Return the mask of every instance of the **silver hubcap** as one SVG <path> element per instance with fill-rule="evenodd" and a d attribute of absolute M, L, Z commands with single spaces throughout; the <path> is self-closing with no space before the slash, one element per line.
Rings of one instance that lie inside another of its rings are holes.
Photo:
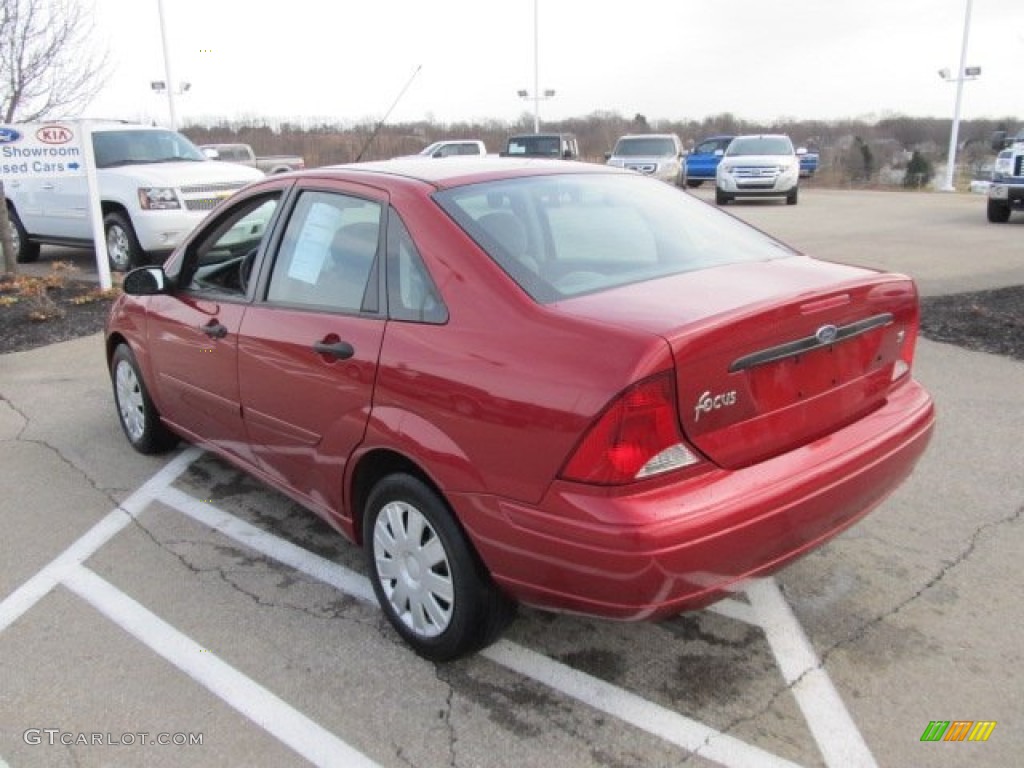
<path fill-rule="evenodd" d="M 106 241 L 109 258 L 117 267 L 123 268 L 128 266 L 130 258 L 130 247 L 127 234 L 120 226 L 114 225 L 108 229 Z"/>
<path fill-rule="evenodd" d="M 125 361 L 119 361 L 115 371 L 115 382 L 119 411 L 122 422 L 131 439 L 136 442 L 143 436 L 145 425 L 144 403 L 140 383 L 131 365 Z"/>
<path fill-rule="evenodd" d="M 378 515 L 374 530 L 374 548 L 377 576 L 389 603 L 405 625 L 417 635 L 426 638 L 435 637 L 443 633 L 450 623 L 454 606 L 454 591 L 448 558 L 441 541 L 432 525 L 416 508 L 404 502 L 395 501 L 386 505 Z"/>

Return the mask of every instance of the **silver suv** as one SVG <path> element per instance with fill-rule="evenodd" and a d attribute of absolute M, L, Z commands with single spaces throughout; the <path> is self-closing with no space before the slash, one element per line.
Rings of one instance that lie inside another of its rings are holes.
<path fill-rule="evenodd" d="M 641 134 L 624 136 L 618 139 L 612 152 L 606 155 L 606 164 L 629 169 L 681 186 L 685 186 L 686 178 L 683 144 L 676 134 Z"/>
<path fill-rule="evenodd" d="M 722 206 L 739 197 L 752 197 L 773 196 L 784 197 L 788 205 L 797 205 L 800 168 L 799 160 L 789 136 L 777 134 L 759 135 L 737 136 L 730 143 L 716 171 L 716 203 Z"/>

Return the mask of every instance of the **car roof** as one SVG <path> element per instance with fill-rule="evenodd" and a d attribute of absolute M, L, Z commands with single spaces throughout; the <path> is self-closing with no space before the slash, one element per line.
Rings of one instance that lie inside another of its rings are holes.
<path fill-rule="evenodd" d="M 617 173 L 633 174 L 601 165 L 557 159 L 456 156 L 439 161 L 433 158 L 410 156 L 386 160 L 338 165 L 296 172 L 298 176 L 322 175 L 326 172 L 332 175 L 364 174 L 377 177 L 386 176 L 416 180 L 442 188 L 507 178 L 549 175 Z"/>
<path fill-rule="evenodd" d="M 678 135 L 671 133 L 644 133 L 642 134 L 629 134 L 619 137 L 619 140 L 626 139 L 653 138 L 676 138 Z"/>

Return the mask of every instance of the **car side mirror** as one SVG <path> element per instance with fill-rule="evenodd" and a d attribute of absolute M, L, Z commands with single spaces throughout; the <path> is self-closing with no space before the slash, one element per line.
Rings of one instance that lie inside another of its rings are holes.
<path fill-rule="evenodd" d="M 162 267 L 140 267 L 129 272 L 125 277 L 122 284 L 122 289 L 125 294 L 139 296 L 163 294 L 169 291 L 170 282 Z"/>
<path fill-rule="evenodd" d="M 605 152 L 604 154 L 604 158 L 606 161 L 609 160 L 612 155 L 612 153 L 610 152 Z"/>
<path fill-rule="evenodd" d="M 996 131 L 992 133 L 991 142 L 991 147 L 994 151 L 998 152 L 1007 147 L 1008 143 L 1006 139 L 1007 135 L 1006 131 Z"/>
<path fill-rule="evenodd" d="M 569 149 L 565 149 L 562 154 L 563 159 L 572 159 L 573 155 L 572 151 Z"/>

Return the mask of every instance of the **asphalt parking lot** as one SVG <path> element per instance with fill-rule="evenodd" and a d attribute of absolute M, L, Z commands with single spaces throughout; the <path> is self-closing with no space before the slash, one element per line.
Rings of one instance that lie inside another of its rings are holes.
<path fill-rule="evenodd" d="M 422 661 L 398 641 L 372 600 L 360 553 L 287 499 L 193 448 L 159 459 L 135 455 L 119 431 L 98 335 L 0 359 L 0 634 L 0 767 L 142 765 L 539 766 L 1005 766 L 1018 764 L 1024 741 L 1020 556 L 1024 549 L 1024 363 L 920 340 L 915 372 L 936 398 L 940 417 L 933 443 L 910 480 L 866 520 L 817 552 L 707 610 L 655 624 L 620 624 L 523 610 L 502 641 L 478 656 L 442 666 Z M 811 189 L 794 208 L 774 201 L 741 202 L 726 209 L 816 256 L 908 272 L 930 295 L 1024 283 L 1024 216 L 1006 225 L 987 224 L 979 196 Z M 995 723 L 987 741 L 921 741 L 932 721 Z"/>

